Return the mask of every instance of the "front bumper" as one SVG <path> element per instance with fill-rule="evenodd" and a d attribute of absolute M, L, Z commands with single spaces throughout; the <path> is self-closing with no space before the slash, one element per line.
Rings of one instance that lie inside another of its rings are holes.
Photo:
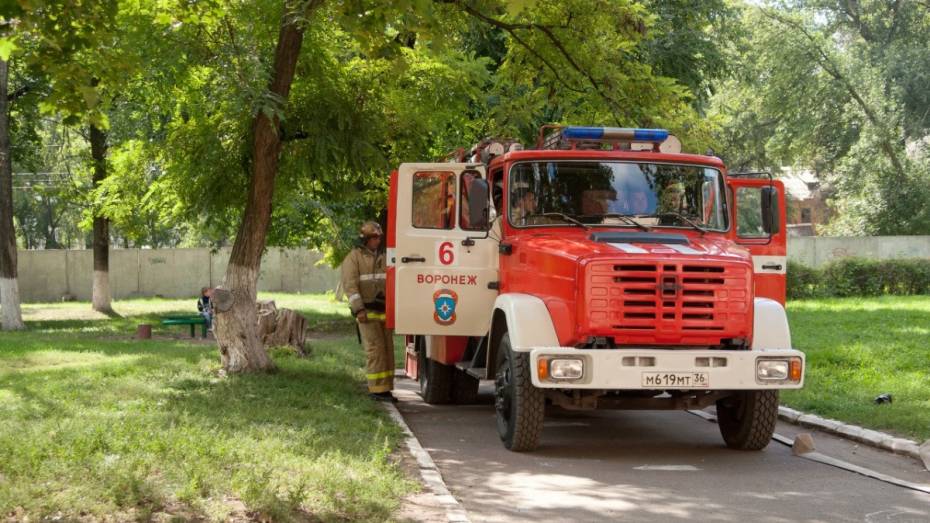
<path fill-rule="evenodd" d="M 794 350 L 686 350 L 664 349 L 578 349 L 567 347 L 530 349 L 532 381 L 535 387 L 556 389 L 657 390 L 675 389 L 698 390 L 749 390 L 798 389 L 803 386 L 805 366 L 804 353 Z M 796 381 L 784 380 L 763 380 L 757 377 L 757 364 L 759 360 L 777 360 L 799 358 L 801 367 L 800 379 Z M 583 375 L 577 379 L 557 380 L 550 378 L 540 380 L 540 358 L 544 359 L 579 358 L 583 363 Z"/>

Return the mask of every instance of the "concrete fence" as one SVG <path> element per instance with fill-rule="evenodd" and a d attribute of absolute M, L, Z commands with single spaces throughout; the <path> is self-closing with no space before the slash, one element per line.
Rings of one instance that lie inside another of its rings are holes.
<path fill-rule="evenodd" d="M 222 283 L 230 253 L 228 248 L 214 253 L 209 249 L 113 249 L 110 253 L 110 287 L 114 299 L 158 296 L 176 298 L 198 296 L 202 286 L 216 286 Z M 93 263 L 91 250 L 27 250 L 18 252 L 19 283 L 21 298 L 24 302 L 40 302 L 57 301 L 68 295 L 83 301 L 91 300 Z M 272 292 L 317 293 L 335 289 L 339 279 L 338 272 L 326 265 L 320 265 L 321 254 L 313 251 L 294 249 L 269 249 L 263 258 L 259 282 L 259 290 Z"/>
<path fill-rule="evenodd" d="M 114 298 L 163 296 L 176 298 L 196 296 L 202 286 L 215 286 L 222 283 L 230 252 L 227 248 L 214 253 L 207 249 L 113 249 L 110 255 L 110 284 Z M 92 276 L 92 250 L 29 250 L 19 252 L 19 281 L 21 296 L 24 302 L 57 301 L 68 294 L 79 300 L 90 300 Z M 789 259 L 816 267 L 833 260 L 853 256 L 878 259 L 893 258 L 930 258 L 930 236 L 838 237 L 789 237 L 788 250 Z M 339 277 L 337 271 L 325 265 L 320 265 L 321 253 L 297 249 L 269 249 L 263 259 L 259 285 L 259 290 L 300 293 L 316 293 L 336 289 Z"/>
<path fill-rule="evenodd" d="M 831 261 L 848 257 L 859 257 L 873 259 L 914 258 L 930 258 L 930 236 L 876 236 L 872 237 L 791 237 L 788 241 L 788 259 L 813 267 L 819 267 Z"/>

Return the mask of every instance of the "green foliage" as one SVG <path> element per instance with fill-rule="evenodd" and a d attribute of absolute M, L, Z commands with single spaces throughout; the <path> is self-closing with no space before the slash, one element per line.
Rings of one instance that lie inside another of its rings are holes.
<path fill-rule="evenodd" d="M 90 2 L 50 2 L 27 0 L 18 0 L 15 5 L 7 6 L 1 14 L 3 30 L 0 34 L 0 47 L 13 58 L 23 60 L 34 74 L 46 80 L 50 89 L 38 104 L 43 113 L 64 115 L 69 124 L 85 121 L 105 126 L 108 121 L 101 105 L 101 91 L 121 77 L 131 66 L 131 59 L 110 45 L 119 31 L 116 20 L 119 7 L 117 0 L 105 0 Z"/>
<path fill-rule="evenodd" d="M 845 258 L 826 264 L 822 270 L 822 287 L 828 295 L 841 296 L 876 296 L 884 294 L 899 295 L 930 294 L 930 260 L 916 259 L 872 260 L 857 258 Z"/>
<path fill-rule="evenodd" d="M 722 47 L 736 13 L 722 1 L 704 2 L 697 8 L 684 2 L 627 2 L 572 0 L 447 2 L 346 0 L 328 3 L 303 17 L 304 41 L 288 103 L 268 95 L 267 86 L 284 3 L 272 0 L 220 4 L 182 1 L 104 2 L 74 9 L 55 22 L 60 6 L 20 0 L 15 15 L 18 24 L 4 45 L 50 87 L 31 104 L 70 121 L 107 125 L 110 179 L 93 191 L 77 182 L 76 202 L 109 218 L 123 245 L 224 245 L 237 233 L 250 176 L 252 119 L 261 112 L 280 116 L 283 146 L 274 198 L 269 245 L 321 247 L 335 263 L 349 249 L 356 224 L 384 209 L 389 171 L 404 161 L 430 161 L 487 136 L 511 136 L 532 143 L 540 123 L 667 126 L 679 135 L 689 150 L 703 151 L 710 142 L 713 122 L 698 117 L 715 80 L 725 71 Z M 47 39 L 47 33 L 74 19 L 77 26 Z M 67 62 L 75 74 L 62 74 Z"/>
<path fill-rule="evenodd" d="M 14 105 L 13 113 L 18 131 L 13 133 L 13 169 L 17 174 L 14 178 L 14 217 L 18 234 L 22 240 L 22 247 L 29 249 L 38 248 L 50 249 L 83 246 L 85 234 L 79 226 L 84 199 L 82 186 L 84 182 L 80 172 L 86 147 L 78 134 L 56 121 L 38 117 L 34 101 L 36 97 L 19 98 Z"/>
<path fill-rule="evenodd" d="M 812 298 L 818 296 L 820 291 L 819 286 L 821 282 L 820 272 L 816 269 L 794 261 L 789 260 L 787 264 L 787 298 L 792 300 L 799 299 Z"/>
<path fill-rule="evenodd" d="M 159 192 L 149 189 L 161 174 L 159 165 L 151 161 L 151 157 L 145 149 L 146 144 L 139 140 L 129 140 L 110 150 L 108 161 L 108 177 L 96 187 L 89 191 L 88 198 L 91 204 L 85 210 L 82 226 L 86 229 L 91 229 L 94 214 L 104 215 L 118 225 L 120 234 L 126 244 L 145 245 L 155 248 L 177 244 L 183 228 L 166 220 L 171 203 L 165 200 Z"/>
<path fill-rule="evenodd" d="M 827 235 L 842 236 L 895 234 L 899 235 L 924 234 L 930 231 L 930 143 L 923 141 L 912 143 L 909 148 L 901 148 L 901 161 L 908 174 L 903 180 L 896 175 L 887 158 L 876 152 L 880 146 L 873 129 L 867 128 L 861 133 L 859 141 L 851 148 L 848 155 L 838 164 L 836 174 L 829 178 L 835 194 L 830 202 L 834 211 L 834 217 L 822 232 Z"/>
<path fill-rule="evenodd" d="M 272 106 L 283 118 L 282 135 L 284 139 L 269 244 L 324 248 L 335 263 L 348 249 L 357 223 L 383 210 L 389 171 L 402 161 L 432 160 L 490 134 L 534 139 L 537 125 L 554 121 L 700 128 L 688 90 L 671 78 L 656 75 L 637 53 L 661 59 L 660 47 L 641 49 L 654 35 L 646 30 L 655 18 L 639 3 L 539 2 L 524 7 L 487 2 L 467 6 L 428 2 L 371 3 L 351 2 L 329 4 L 308 17 L 302 51 L 287 107 L 280 107 L 264 96 L 269 63 L 252 58 L 270 54 L 281 10 L 260 4 L 231 6 L 221 19 L 198 19 L 172 33 L 179 47 L 192 50 L 176 69 L 176 81 L 156 95 L 165 111 L 164 146 L 154 153 L 165 175 L 153 183 L 175 204 L 172 221 L 207 220 L 206 228 L 230 238 L 239 220 L 248 178 L 251 115 Z M 716 6 L 694 15 L 695 25 L 704 24 Z M 706 134 L 686 133 L 687 140 L 706 140 Z M 665 25 L 655 36 L 671 30 Z"/>
<path fill-rule="evenodd" d="M 833 235 L 898 234 L 924 234 L 930 231 L 930 155 L 925 137 L 930 129 L 926 108 L 927 90 L 916 83 L 930 75 L 930 48 L 920 43 L 930 38 L 930 10 L 916 2 L 806 0 L 792 3 L 741 7 L 743 33 L 728 50 L 734 72 L 713 97 L 713 118 L 720 123 L 718 136 L 724 156 L 732 170 L 777 169 L 784 165 L 812 168 L 826 183 L 835 220 L 823 231 Z"/>
<path fill-rule="evenodd" d="M 930 294 L 930 260 L 920 258 L 879 260 L 850 257 L 833 261 L 819 269 L 811 268 L 795 262 L 789 262 L 787 276 L 787 292 L 789 299 L 798 299 L 833 296 L 838 297 L 896 295 L 913 295 Z"/>
<path fill-rule="evenodd" d="M 689 90 L 693 97 L 693 106 L 703 114 L 716 85 L 735 65 L 728 63 L 724 48 L 740 31 L 738 11 L 722 0 L 710 0 L 699 2 L 684 0 L 654 0 L 645 2 L 654 17 L 654 24 L 643 45 L 643 56 L 646 62 L 652 64 L 655 74 L 675 79 Z"/>

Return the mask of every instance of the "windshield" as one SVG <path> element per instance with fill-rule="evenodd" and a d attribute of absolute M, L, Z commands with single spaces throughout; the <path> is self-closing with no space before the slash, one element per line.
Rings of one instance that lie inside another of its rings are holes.
<path fill-rule="evenodd" d="M 724 184 L 721 173 L 715 169 L 701 166 L 648 163 L 579 161 L 557 161 L 553 162 L 524 162 L 516 164 L 511 168 L 509 180 L 509 220 L 516 227 L 540 225 L 573 225 L 571 219 L 588 225 L 631 226 L 665 226 L 725 230 L 727 226 L 724 197 Z"/>

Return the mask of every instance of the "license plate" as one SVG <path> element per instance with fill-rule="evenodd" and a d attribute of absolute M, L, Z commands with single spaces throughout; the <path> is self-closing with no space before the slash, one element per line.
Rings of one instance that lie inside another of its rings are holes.
<path fill-rule="evenodd" d="M 671 388 L 706 388 L 710 386 L 708 373 L 702 372 L 642 372 L 642 387 Z"/>

